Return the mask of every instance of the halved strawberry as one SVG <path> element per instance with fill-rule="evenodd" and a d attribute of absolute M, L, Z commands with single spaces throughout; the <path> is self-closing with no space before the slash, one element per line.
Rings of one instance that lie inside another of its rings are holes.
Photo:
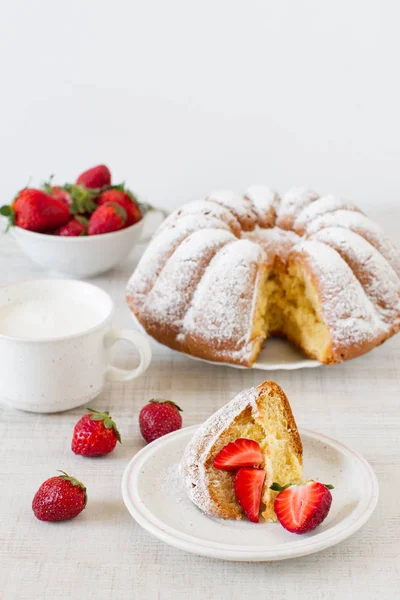
<path fill-rule="evenodd" d="M 329 490 L 334 486 L 327 486 L 319 482 L 313 481 L 309 481 L 303 484 L 284 486 L 274 483 L 270 488 L 276 491 L 282 490 L 275 499 L 274 508 L 277 517 L 283 527 L 293 533 L 302 534 L 311 531 L 321 523 L 326 517 L 330 509 L 332 501 L 332 496 Z"/>
<path fill-rule="evenodd" d="M 260 466 L 262 463 L 262 457 L 260 445 L 252 439 L 240 438 L 235 441 L 228 444 L 216 455 L 213 465 L 216 468 L 227 471 L 234 471 L 242 467 L 249 467 Z"/>
<path fill-rule="evenodd" d="M 264 470 L 255 468 L 240 468 L 235 477 L 234 482 L 234 486 L 236 498 L 249 520 L 253 522 L 259 522 L 259 513 L 262 493 L 262 489 L 266 474 Z"/>

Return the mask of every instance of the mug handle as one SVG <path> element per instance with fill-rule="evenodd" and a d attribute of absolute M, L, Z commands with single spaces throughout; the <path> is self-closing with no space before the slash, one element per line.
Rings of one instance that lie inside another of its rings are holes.
<path fill-rule="evenodd" d="M 150 345 L 146 337 L 139 333 L 129 329 L 121 329 L 113 328 L 106 333 L 104 340 L 106 349 L 110 349 L 118 340 L 125 340 L 131 343 L 139 353 L 140 358 L 140 362 L 138 367 L 134 369 L 124 369 L 118 368 L 110 364 L 107 368 L 105 375 L 106 381 L 129 381 L 139 376 L 146 371 L 151 361 L 152 354 Z"/>
<path fill-rule="evenodd" d="M 151 207 L 151 210 L 148 210 L 145 215 L 145 220 L 148 214 L 157 214 L 161 217 L 160 222 L 156 225 L 153 226 L 150 231 L 146 234 L 141 236 L 140 241 L 140 243 L 148 243 L 157 229 L 161 224 L 164 219 L 169 215 L 168 211 L 159 208 Z M 145 228 L 146 230 L 146 225 Z"/>

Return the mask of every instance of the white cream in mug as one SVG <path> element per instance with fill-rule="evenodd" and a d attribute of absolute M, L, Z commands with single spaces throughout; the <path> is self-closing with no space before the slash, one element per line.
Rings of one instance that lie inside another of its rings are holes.
<path fill-rule="evenodd" d="M 13 302 L 0 309 L 0 334 L 19 339 L 23 338 L 34 340 L 65 337 L 86 331 L 99 324 L 102 320 L 102 315 L 88 304 L 71 302 L 71 298 L 53 297 L 47 297 Z"/>

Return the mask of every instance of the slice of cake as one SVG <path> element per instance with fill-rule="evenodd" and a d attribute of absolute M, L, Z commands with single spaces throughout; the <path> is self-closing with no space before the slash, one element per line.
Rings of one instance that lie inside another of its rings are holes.
<path fill-rule="evenodd" d="M 208 419 L 196 432 L 186 448 L 181 464 L 181 471 L 189 498 L 202 510 L 209 515 L 230 519 L 240 519 L 246 514 L 250 520 L 258 520 L 258 512 L 268 521 L 276 520 L 274 509 L 275 492 L 269 488 L 275 481 L 281 485 L 300 482 L 302 477 L 302 444 L 288 399 L 278 384 L 266 381 L 257 387 L 242 392 Z"/>

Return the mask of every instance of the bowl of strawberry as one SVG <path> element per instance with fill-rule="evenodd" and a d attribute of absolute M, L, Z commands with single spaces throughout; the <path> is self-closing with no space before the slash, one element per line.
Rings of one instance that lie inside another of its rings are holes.
<path fill-rule="evenodd" d="M 8 220 L 8 227 L 23 251 L 31 260 L 53 273 L 80 278 L 94 276 L 107 271 L 114 267 L 127 257 L 137 243 L 146 241 L 143 234 L 143 229 L 149 212 L 155 209 L 151 205 L 140 203 L 130 190 L 123 184 L 113 184 L 110 170 L 104 165 L 99 165 L 84 172 L 77 178 L 75 183 L 67 183 L 61 186 L 53 183 L 52 179 L 39 188 L 27 187 L 19 191 L 11 204 L 0 207 L 0 214 Z M 158 211 L 164 216 L 163 211 Z"/>

